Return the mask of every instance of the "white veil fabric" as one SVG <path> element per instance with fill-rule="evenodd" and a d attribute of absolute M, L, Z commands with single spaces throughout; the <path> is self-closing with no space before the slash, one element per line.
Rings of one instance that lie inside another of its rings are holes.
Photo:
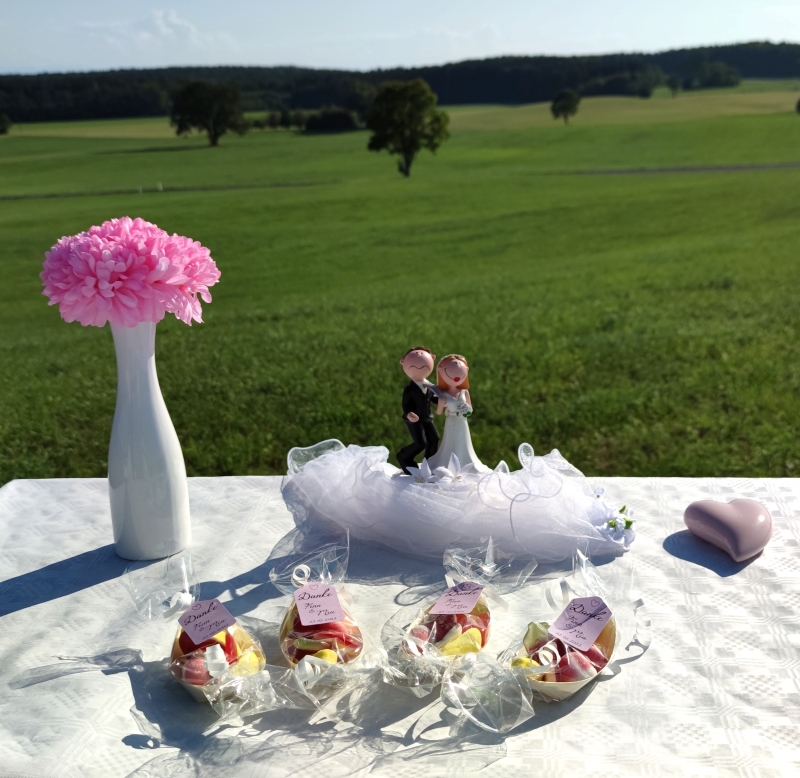
<path fill-rule="evenodd" d="M 589 556 L 619 554 L 627 550 L 635 536 L 632 519 L 601 499 L 602 490 L 594 491 L 584 476 L 555 450 L 544 456 L 535 456 L 532 447 L 524 442 L 518 450 L 522 469 L 512 472 L 503 461 L 489 473 L 479 473 L 471 466 L 462 467 L 455 456 L 448 465 L 431 471 L 425 461 L 408 476 L 389 463 L 387 447 L 344 446 L 339 440 L 327 440 L 307 448 L 293 448 L 287 456 L 288 470 L 282 485 L 283 496 L 299 527 L 315 521 L 332 522 L 364 541 L 378 543 L 409 555 L 441 560 L 445 548 L 456 539 L 478 545 L 487 538 L 511 541 L 539 563 L 557 563 L 571 558 L 576 548 Z"/>

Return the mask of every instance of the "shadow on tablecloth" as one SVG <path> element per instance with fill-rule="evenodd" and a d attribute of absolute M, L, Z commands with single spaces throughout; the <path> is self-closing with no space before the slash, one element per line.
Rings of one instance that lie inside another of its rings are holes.
<path fill-rule="evenodd" d="M 667 552 L 675 557 L 710 570 L 721 577 L 727 577 L 735 575 L 742 571 L 760 556 L 760 554 L 738 563 L 721 549 L 699 538 L 688 530 L 681 530 L 666 537 L 662 545 Z"/>
<path fill-rule="evenodd" d="M 67 596 L 121 576 L 129 563 L 115 554 L 114 546 L 110 544 L 83 553 L 7 580 L 0 582 L 0 617 L 37 605 Z"/>

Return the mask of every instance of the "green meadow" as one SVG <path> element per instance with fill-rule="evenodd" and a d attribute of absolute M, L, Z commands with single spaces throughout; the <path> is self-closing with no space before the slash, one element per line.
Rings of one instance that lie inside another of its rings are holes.
<path fill-rule="evenodd" d="M 450 110 L 452 137 L 436 155 L 420 154 L 408 180 L 398 175 L 394 159 L 365 151 L 369 134 L 309 135 L 270 130 L 223 138 L 219 149 L 208 148 L 203 137 L 175 138 L 165 119 L 22 125 L 0 138 L 0 233 L 3 243 L 0 295 L 0 484 L 15 478 L 103 476 L 117 385 L 111 331 L 64 323 L 42 295 L 39 274 L 44 253 L 57 239 L 118 215 L 139 216 L 208 245 L 223 274 L 201 323 L 190 328 L 170 317 L 159 324 L 156 347 L 160 383 L 192 475 L 282 474 L 288 449 L 333 437 L 360 445 L 386 445 L 393 453 L 407 441 L 399 403 L 405 379 L 397 361 L 409 347 L 423 343 L 439 354 L 462 352 L 471 364 L 473 442 L 484 463 L 517 465 L 516 446 L 527 440 L 539 454 L 557 448 L 586 474 L 642 476 L 791 476 L 800 472 L 800 369 L 798 269 L 800 238 L 800 83 L 746 82 L 737 89 L 638 99 L 586 98 L 569 126 L 551 119 L 547 105 L 454 107 Z"/>

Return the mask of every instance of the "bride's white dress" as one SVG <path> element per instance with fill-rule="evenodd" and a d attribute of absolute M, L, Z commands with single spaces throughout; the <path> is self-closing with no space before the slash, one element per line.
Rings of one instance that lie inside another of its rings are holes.
<path fill-rule="evenodd" d="M 445 411 L 446 416 L 442 441 L 437 452 L 427 463 L 432 471 L 439 467 L 448 467 L 453 455 L 457 457 L 462 468 L 472 464 L 476 472 L 483 473 L 491 472 L 490 468 L 483 465 L 476 454 L 472 445 L 468 421 L 464 413 L 471 413 L 472 409 L 466 400 L 466 391 L 462 389 L 455 396 L 443 391 L 439 396 L 445 399 Z"/>

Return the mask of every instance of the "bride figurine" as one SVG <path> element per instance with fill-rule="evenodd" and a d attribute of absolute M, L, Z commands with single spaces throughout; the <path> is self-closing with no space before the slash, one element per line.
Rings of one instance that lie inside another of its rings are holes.
<path fill-rule="evenodd" d="M 437 383 L 440 393 L 437 410 L 439 415 L 444 411 L 446 416 L 442 443 L 436 453 L 427 463 L 433 472 L 438 467 L 448 467 L 452 454 L 456 456 L 462 468 L 467 468 L 471 465 L 477 473 L 489 473 L 490 469 L 481 463 L 473 448 L 467 419 L 473 412 L 469 391 L 469 368 L 466 358 L 457 354 L 451 354 L 441 359 L 437 367 Z"/>

